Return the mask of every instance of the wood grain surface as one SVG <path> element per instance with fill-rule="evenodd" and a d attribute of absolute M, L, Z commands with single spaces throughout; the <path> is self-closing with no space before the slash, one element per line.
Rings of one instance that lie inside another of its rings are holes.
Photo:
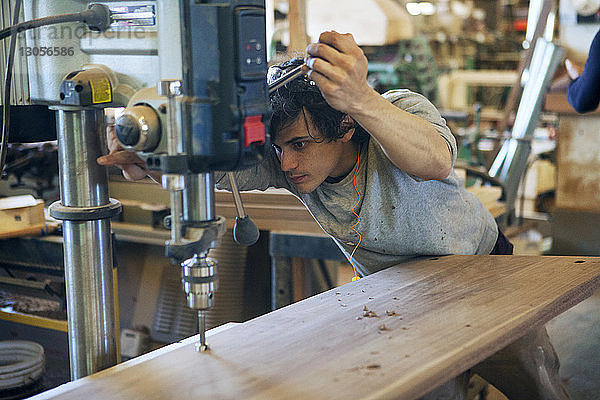
<path fill-rule="evenodd" d="M 212 335 L 209 340 L 211 351 L 196 354 L 191 343 L 164 350 L 141 361 L 126 363 L 39 395 L 36 399 L 341 399 L 414 399 L 484 359 L 521 336 L 529 330 L 542 324 L 591 295 L 600 285 L 600 258 L 579 257 L 498 256 L 449 256 L 419 260 L 393 267 Z"/>

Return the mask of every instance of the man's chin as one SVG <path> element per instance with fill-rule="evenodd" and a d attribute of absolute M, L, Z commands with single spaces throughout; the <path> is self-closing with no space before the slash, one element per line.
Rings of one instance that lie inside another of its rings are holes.
<path fill-rule="evenodd" d="M 311 189 L 307 188 L 297 187 L 298 192 L 302 194 L 309 194 L 314 191 L 314 188 Z"/>
<path fill-rule="evenodd" d="M 296 185 L 296 188 L 299 193 L 304 194 L 308 194 L 312 192 L 316 189 L 316 186 L 313 185 L 308 183 L 302 183 L 304 184 L 300 184 Z"/>

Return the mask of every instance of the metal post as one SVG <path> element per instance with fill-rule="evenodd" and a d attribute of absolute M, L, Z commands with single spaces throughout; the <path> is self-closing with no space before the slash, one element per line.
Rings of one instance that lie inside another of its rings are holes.
<path fill-rule="evenodd" d="M 108 196 L 108 178 L 106 168 L 97 164 L 95 159 L 101 155 L 101 145 L 104 132 L 103 109 L 78 109 L 62 108 L 57 110 L 57 122 L 61 204 L 54 203 L 54 214 L 62 214 L 64 242 L 64 256 L 67 302 L 71 378 L 75 380 L 117 364 L 117 341 L 115 327 L 112 248 L 110 230 L 110 215 L 114 209 Z"/>
<path fill-rule="evenodd" d="M 183 192 L 183 220 L 187 223 L 194 223 L 212 221 L 216 219 L 214 187 L 214 175 L 211 171 L 210 173 L 194 174 L 190 174 L 186 176 L 186 187 Z"/>

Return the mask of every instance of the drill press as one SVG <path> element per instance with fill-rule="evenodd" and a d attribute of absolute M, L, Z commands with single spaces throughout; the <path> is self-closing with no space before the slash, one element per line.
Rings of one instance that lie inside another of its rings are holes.
<path fill-rule="evenodd" d="M 137 152 L 145 159 L 149 169 L 162 171 L 162 187 L 170 192 L 171 214 L 167 221 L 172 237 L 166 244 L 166 254 L 182 268 L 182 283 L 189 307 L 198 311 L 200 339 L 196 350 L 206 350 L 205 331 L 205 313 L 212 306 L 214 292 L 218 286 L 217 261 L 207 257 L 208 251 L 216 246 L 225 229 L 224 219 L 215 215 L 214 198 L 214 171 L 230 171 L 247 168 L 262 161 L 270 139 L 265 133 L 265 125 L 271 113 L 265 77 L 267 73 L 264 1 L 246 1 L 217 2 L 180 2 L 179 12 L 163 5 L 161 18 L 178 36 L 180 52 L 173 51 L 173 37 L 165 38 L 163 30 L 159 31 L 159 39 L 164 37 L 165 54 L 161 58 L 161 79 L 157 87 L 141 90 L 131 98 L 123 114 L 116 122 L 115 129 L 118 141 L 125 148 Z M 240 213 L 240 222 L 247 222 Z"/>

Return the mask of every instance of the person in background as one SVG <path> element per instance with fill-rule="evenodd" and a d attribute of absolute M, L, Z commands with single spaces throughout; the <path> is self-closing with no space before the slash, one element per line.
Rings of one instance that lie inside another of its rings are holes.
<path fill-rule="evenodd" d="M 568 74 L 572 81 L 568 88 L 568 100 L 571 106 L 579 113 L 585 113 L 596 110 L 600 102 L 600 31 L 598 31 L 595 36 L 590 47 L 588 58 L 583 69 L 573 63 L 568 59 L 565 60 L 565 66 Z"/>

